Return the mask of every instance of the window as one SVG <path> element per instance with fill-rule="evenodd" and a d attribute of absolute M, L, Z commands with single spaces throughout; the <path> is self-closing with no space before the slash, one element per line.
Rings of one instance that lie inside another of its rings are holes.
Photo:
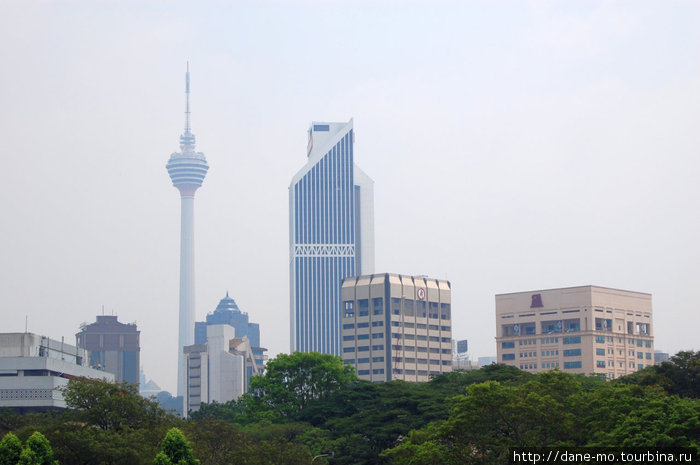
<path fill-rule="evenodd" d="M 365 375 L 369 375 L 369 370 L 367 369 L 365 370 L 358 370 L 358 375 L 360 376 Z"/>
<path fill-rule="evenodd" d="M 637 347 L 643 347 L 643 345 L 644 341 L 640 339 L 639 339 L 635 342 L 637 343 Z"/>
<path fill-rule="evenodd" d="M 372 321 L 372 326 L 375 327 L 379 327 L 383 326 L 383 321 L 374 321 L 373 323 Z M 396 323 L 398 323 L 397 321 Z"/>
<path fill-rule="evenodd" d="M 352 301 L 346 301 L 344 302 L 345 314 L 345 318 L 350 318 L 354 317 L 355 313 L 354 312 L 354 302 Z"/>
<path fill-rule="evenodd" d="M 373 345 L 372 348 L 372 350 L 384 350 L 384 345 Z"/>
<path fill-rule="evenodd" d="M 343 360 L 344 364 L 348 364 L 353 365 L 355 364 L 355 360 L 353 359 L 345 359 Z"/>
<path fill-rule="evenodd" d="M 596 366 L 599 368 L 605 368 L 606 364 L 605 361 L 601 360 L 597 360 L 599 361 L 596 361 Z"/>
<path fill-rule="evenodd" d="M 503 361 L 507 361 L 514 360 L 515 358 L 515 354 L 502 354 L 502 359 Z"/>
<path fill-rule="evenodd" d="M 374 362 L 384 362 L 384 360 L 385 360 L 383 356 L 381 357 L 373 357 L 372 360 Z"/>
<path fill-rule="evenodd" d="M 647 348 L 651 348 L 651 341 L 645 341 L 645 347 Z"/>
<path fill-rule="evenodd" d="M 357 323 L 357 328 L 365 328 L 369 327 L 369 323 L 367 322 Z"/>
<path fill-rule="evenodd" d="M 447 320 L 451 319 L 451 311 L 450 304 L 444 303 L 443 302 L 440 306 L 441 310 L 441 318 L 443 319 L 447 319 Z"/>
<path fill-rule="evenodd" d="M 384 370 L 383 368 L 381 369 L 373 369 L 372 372 L 374 374 L 384 374 Z"/>
<path fill-rule="evenodd" d="M 605 355 L 605 349 L 601 348 L 597 348 L 596 351 L 596 355 L 603 356 Z"/>
<path fill-rule="evenodd" d="M 414 301 L 410 299 L 404 299 L 403 305 L 404 311 L 404 315 L 409 316 L 413 316 L 415 315 L 414 306 Z"/>
<path fill-rule="evenodd" d="M 345 324 L 343 325 L 343 329 L 354 329 L 355 326 L 354 323 L 349 323 L 351 324 Z"/>
<path fill-rule="evenodd" d="M 637 352 L 637 358 L 639 359 L 643 359 L 643 353 L 641 352 Z"/>
<path fill-rule="evenodd" d="M 369 363 L 369 358 L 359 358 L 358 360 L 358 364 L 365 363 Z"/>
<path fill-rule="evenodd" d="M 358 336 L 357 334 L 357 339 L 360 340 L 365 340 L 369 339 L 369 334 L 359 334 Z"/>
<path fill-rule="evenodd" d="M 360 346 L 357 348 L 358 352 L 369 351 L 369 346 Z"/>
<path fill-rule="evenodd" d="M 384 338 L 384 334 L 382 333 L 373 333 L 372 335 L 372 339 L 377 339 Z"/>
<path fill-rule="evenodd" d="M 574 344 L 581 343 L 581 338 L 580 336 L 577 336 L 573 337 L 564 337 L 563 340 L 563 344 Z"/>
<path fill-rule="evenodd" d="M 359 315 L 360 317 L 369 315 L 369 304 L 368 299 L 362 299 L 358 300 L 359 311 Z"/>
<path fill-rule="evenodd" d="M 577 356 L 581 356 L 581 349 L 567 349 L 563 351 L 563 355 L 564 357 Z"/>
<path fill-rule="evenodd" d="M 502 342 L 502 348 L 514 348 L 515 346 L 514 341 L 509 341 L 511 342 Z"/>
<path fill-rule="evenodd" d="M 392 314 L 397 315 L 401 314 L 400 313 L 401 305 L 401 299 L 399 298 L 391 298 L 391 302 Z"/>
<path fill-rule="evenodd" d="M 355 348 L 353 347 L 345 347 L 344 349 L 343 347 L 343 352 L 346 353 L 350 353 L 355 352 Z"/>
<path fill-rule="evenodd" d="M 581 368 L 582 366 L 582 362 L 580 361 L 575 361 L 571 362 L 564 362 L 564 369 L 574 369 Z"/>
<path fill-rule="evenodd" d="M 605 343 L 605 337 L 603 336 L 596 336 L 595 339 L 596 343 Z"/>
<path fill-rule="evenodd" d="M 646 355 L 646 359 L 649 360 L 652 358 L 651 355 L 652 354 L 648 352 L 644 355 Z"/>
<path fill-rule="evenodd" d="M 343 341 L 352 341 L 356 338 L 355 337 L 354 335 L 345 335 L 347 336 L 343 336 Z"/>
<path fill-rule="evenodd" d="M 381 298 L 373 298 L 372 300 L 373 310 L 373 314 L 375 315 L 379 315 L 383 314 L 383 298 L 379 297 Z"/>

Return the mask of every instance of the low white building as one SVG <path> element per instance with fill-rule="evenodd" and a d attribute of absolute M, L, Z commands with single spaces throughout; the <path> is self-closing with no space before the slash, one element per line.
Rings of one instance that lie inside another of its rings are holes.
<path fill-rule="evenodd" d="M 186 384 L 186 392 L 183 400 L 185 417 L 189 411 L 197 411 L 202 403 L 218 402 L 223 403 L 237 398 L 247 391 L 249 373 L 258 374 L 259 368 L 247 337 L 235 338 L 235 327 L 227 324 L 207 325 L 207 343 L 188 346 L 184 347 Z"/>
<path fill-rule="evenodd" d="M 99 378 L 114 382 L 113 374 L 87 367 L 85 350 L 76 347 L 76 346 L 31 333 L 0 333 L 0 408 L 10 408 L 28 412 L 67 408 L 60 389 L 67 385 L 69 379 L 77 377 Z"/>

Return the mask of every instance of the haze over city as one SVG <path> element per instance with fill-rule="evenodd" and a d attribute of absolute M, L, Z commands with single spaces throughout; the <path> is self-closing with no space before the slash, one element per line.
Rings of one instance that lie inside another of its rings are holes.
<path fill-rule="evenodd" d="M 307 130 L 311 121 L 355 121 L 355 161 L 374 181 L 375 271 L 434 276 L 452 281 L 453 337 L 468 340 L 472 357 L 495 355 L 494 294 L 592 284 L 653 294 L 655 348 L 671 353 L 699 348 L 700 256 L 700 130 L 700 4 L 696 2 L 208 2 L 4 2 L 0 3 L 0 89 L 3 165 L 0 174 L 0 207 L 4 214 L 0 236 L 0 308 L 3 332 L 28 331 L 72 342 L 80 324 L 104 312 L 137 324 L 141 333 L 141 366 L 162 388 L 176 392 L 180 201 L 164 167 L 184 131 L 184 69 L 190 61 L 192 131 L 211 168 L 195 204 L 196 318 L 201 321 L 228 292 L 260 327 L 261 341 L 270 356 L 289 351 L 289 246 L 288 187 L 293 174 L 306 162 Z"/>

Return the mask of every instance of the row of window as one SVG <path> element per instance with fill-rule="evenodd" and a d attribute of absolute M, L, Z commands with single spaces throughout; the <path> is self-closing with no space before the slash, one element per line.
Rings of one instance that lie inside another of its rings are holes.
<path fill-rule="evenodd" d="M 631 338 L 626 341 L 631 345 L 635 345 L 635 342 L 637 347 L 641 347 L 652 348 L 652 341 L 650 340 L 636 339 Z M 596 343 L 614 342 L 614 337 L 610 336 L 606 337 L 607 336 L 596 336 L 595 339 Z M 617 338 L 619 343 L 623 343 L 625 338 Z"/>
<path fill-rule="evenodd" d="M 368 328 L 370 324 L 369 322 L 360 322 L 356 324 L 358 329 L 364 328 Z M 372 327 L 382 327 L 384 326 L 384 322 L 380 320 L 381 321 L 372 321 L 371 324 Z M 354 323 L 347 323 L 342 325 L 344 330 L 352 329 L 356 328 Z"/>
<path fill-rule="evenodd" d="M 369 375 L 370 374 L 370 370 L 366 369 L 364 370 L 358 370 L 358 372 L 357 372 L 359 376 L 365 375 Z M 371 370 L 372 374 L 384 374 L 384 369 L 382 368 L 380 369 L 375 369 Z"/>
<path fill-rule="evenodd" d="M 383 339 L 384 337 L 384 333 L 372 333 L 371 335 L 372 339 Z M 357 340 L 366 340 L 370 338 L 370 334 L 358 334 L 357 336 Z M 356 335 L 347 335 L 343 336 L 343 341 L 351 341 L 355 340 Z"/>
<path fill-rule="evenodd" d="M 344 353 L 352 353 L 356 351 L 356 347 L 344 347 L 343 350 Z M 362 352 L 371 350 L 369 346 L 358 346 L 357 348 L 357 352 Z M 374 345 L 372 346 L 372 350 L 384 350 L 384 346 L 383 344 L 381 345 Z"/>
<path fill-rule="evenodd" d="M 419 347 L 413 346 L 392 345 L 391 350 L 396 351 L 400 351 L 402 350 L 406 352 L 410 352 L 414 351 L 421 352 L 427 352 L 429 348 L 418 346 Z M 453 350 L 447 349 L 430 348 L 430 352 L 436 353 L 451 354 Z"/>

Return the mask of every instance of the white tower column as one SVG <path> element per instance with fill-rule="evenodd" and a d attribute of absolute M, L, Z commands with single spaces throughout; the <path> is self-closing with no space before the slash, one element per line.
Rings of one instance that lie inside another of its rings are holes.
<path fill-rule="evenodd" d="M 183 347 L 194 344 L 195 301 L 194 256 L 194 195 L 183 195 L 181 197 L 181 235 L 180 268 L 179 313 L 178 362 L 178 395 L 185 395 L 185 376 Z"/>
<path fill-rule="evenodd" d="M 203 153 L 195 151 L 195 137 L 190 130 L 189 89 L 189 65 L 186 74 L 186 91 L 185 131 L 180 137 L 180 152 L 172 153 L 166 166 L 174 187 L 180 191 L 181 197 L 181 233 L 179 311 L 177 396 L 184 396 L 186 392 L 185 387 L 184 356 L 183 347 L 194 344 L 195 297 L 194 282 L 194 196 L 197 189 L 201 186 L 209 168 L 205 157 Z"/>

